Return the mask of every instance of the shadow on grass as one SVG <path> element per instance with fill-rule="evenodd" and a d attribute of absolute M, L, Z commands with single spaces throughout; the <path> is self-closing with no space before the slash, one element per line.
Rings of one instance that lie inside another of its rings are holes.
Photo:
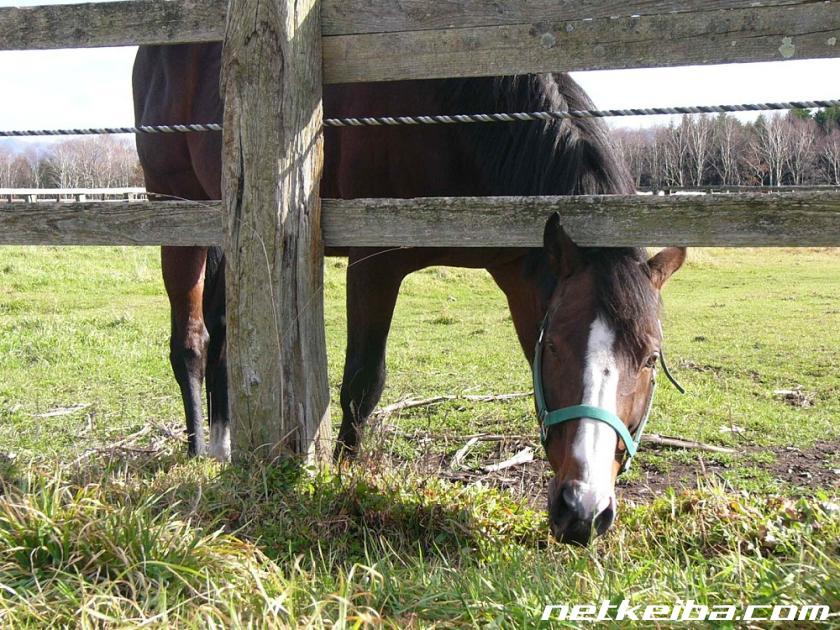
<path fill-rule="evenodd" d="M 307 556 L 333 566 L 365 565 L 383 554 L 409 555 L 430 554 L 452 558 L 493 545 L 493 537 L 512 535 L 523 542 L 542 534 L 542 523 L 531 522 L 528 508 L 491 490 L 471 491 L 441 480 L 411 477 L 403 471 L 391 469 L 374 470 L 357 465 L 335 470 L 314 470 L 290 460 L 271 465 L 254 462 L 224 466 L 205 460 L 189 460 L 179 453 L 151 454 L 127 452 L 92 458 L 75 469 L 68 480 L 75 485 L 98 484 L 116 502 L 139 502 L 154 493 L 159 510 L 174 510 L 181 518 L 209 530 L 220 529 L 257 544 L 267 556 L 278 559 Z M 505 522 L 504 517 L 526 512 L 527 527 L 522 525 L 522 517 Z M 481 494 L 492 497 L 491 501 L 482 501 Z"/>
<path fill-rule="evenodd" d="M 477 514 L 470 500 L 436 481 L 425 484 L 402 477 L 398 471 L 376 472 L 353 466 L 337 472 L 308 470 L 292 461 L 273 466 L 254 464 L 225 467 L 209 486 L 202 489 L 206 504 L 224 508 L 227 528 L 258 543 L 265 553 L 272 557 L 299 555 L 329 556 L 326 560 L 331 564 L 364 564 L 386 551 L 401 555 L 433 552 L 455 557 L 466 550 L 476 550 L 486 539 L 486 524 Z"/>

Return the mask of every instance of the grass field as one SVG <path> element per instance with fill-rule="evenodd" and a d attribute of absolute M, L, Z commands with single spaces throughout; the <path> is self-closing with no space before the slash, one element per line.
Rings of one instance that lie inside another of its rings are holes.
<path fill-rule="evenodd" d="M 586 550 L 566 548 L 550 541 L 543 503 L 545 464 L 542 460 L 493 476 L 481 474 L 479 466 L 506 458 L 537 438 L 532 400 L 486 403 L 458 400 L 409 410 L 380 420 L 366 438 L 371 454 L 366 466 L 335 472 L 282 467 L 225 466 L 184 457 L 181 403 L 167 361 L 168 316 L 155 249 L 3 248 L 0 258 L 0 623 L 5 627 L 149 625 L 153 627 L 322 626 L 537 625 L 545 604 L 616 602 L 670 603 L 688 599 L 707 604 L 823 603 L 840 612 L 840 254 L 837 250 L 698 250 L 665 291 L 667 356 L 689 393 L 683 397 L 666 384 L 660 387 L 648 431 L 735 448 L 735 455 L 645 447 L 619 486 L 619 519 L 613 532 Z M 411 276 L 404 285 L 389 347 L 389 384 L 382 404 L 446 394 L 493 394 L 530 391 L 530 372 L 516 342 L 503 298 L 484 272 L 434 268 Z M 338 392 L 344 344 L 344 260 L 329 259 L 326 272 L 328 349 L 334 401 Z M 474 448 L 456 475 L 447 464 L 469 434 L 482 432 L 517 436 Z M 801 399 L 786 402 L 774 391 L 801 389 Z"/>

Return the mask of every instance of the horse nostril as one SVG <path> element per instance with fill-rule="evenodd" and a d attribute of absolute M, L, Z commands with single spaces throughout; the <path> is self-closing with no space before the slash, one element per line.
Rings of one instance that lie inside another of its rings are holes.
<path fill-rule="evenodd" d="M 561 498 L 565 508 L 574 512 L 578 512 L 580 508 L 579 489 L 571 484 L 566 484 L 562 487 Z"/>
<path fill-rule="evenodd" d="M 550 509 L 553 532 L 559 541 L 580 545 L 587 545 L 593 537 L 603 535 L 613 524 L 616 514 L 615 498 L 610 495 L 605 507 L 601 508 L 604 504 L 605 498 L 597 493 L 590 487 L 576 480 L 559 485 Z"/>
<path fill-rule="evenodd" d="M 616 516 L 615 499 L 611 497 L 608 506 L 594 518 L 594 526 L 599 536 L 602 535 L 613 525 Z"/>

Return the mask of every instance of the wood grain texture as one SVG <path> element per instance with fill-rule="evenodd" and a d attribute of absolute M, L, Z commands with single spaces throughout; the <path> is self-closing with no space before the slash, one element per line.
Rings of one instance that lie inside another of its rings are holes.
<path fill-rule="evenodd" d="M 186 202 L 142 202 L 32 203 L 0 203 L 0 245 L 203 245 L 220 244 L 222 235 L 221 211 L 219 202 L 204 203 Z"/>
<path fill-rule="evenodd" d="M 565 21 L 675 13 L 689 13 L 758 7 L 813 4 L 813 0 L 568 0 L 453 0 L 402 0 L 398 2 L 391 0 L 325 0 L 322 10 L 323 32 L 324 36 L 450 29 Z"/>
<path fill-rule="evenodd" d="M 324 239 L 329 246 L 515 247 L 541 247 L 545 222 L 553 212 L 559 212 L 569 234 L 582 246 L 840 246 L 840 192 L 813 192 L 784 194 L 750 194 L 727 196 L 607 196 L 496 198 L 437 198 L 402 200 L 380 200 L 324 201 Z"/>
<path fill-rule="evenodd" d="M 491 3 L 481 0 L 407 0 L 400 2 L 389 0 L 328 0 L 322 4 L 323 35 L 328 36 L 466 28 L 661 14 L 676 12 L 692 12 L 761 6 L 801 5 L 810 0 L 652 0 L 501 0 Z M 111 2 L 0 8 L 0 50 L 74 48 L 207 41 L 222 41 L 228 0 L 132 0 Z"/>
<path fill-rule="evenodd" d="M 840 2 L 784 6 L 571 21 L 534 21 L 523 24 L 328 37 L 324 39 L 325 78 L 328 83 L 356 82 L 530 73 L 770 61 L 840 56 Z"/>
<path fill-rule="evenodd" d="M 323 249 L 318 191 L 323 161 L 320 2 L 316 0 L 232 0 L 223 56 L 222 91 L 226 102 L 223 141 L 223 185 L 227 271 L 227 345 L 234 457 L 255 455 L 267 461 L 286 455 L 304 456 L 310 461 L 327 459 L 330 445 L 329 398 L 323 304 Z"/>
<path fill-rule="evenodd" d="M 119 1 L 98 3 L 0 8 L 0 50 L 76 48 L 190 42 L 219 41 L 223 38 L 227 2 L 218 0 L 134 0 L 129 2 Z"/>
<path fill-rule="evenodd" d="M 840 191 L 696 196 L 627 196 L 421 199 L 403 200 L 322 200 L 324 243 L 329 247 L 365 246 L 464 247 L 539 247 L 545 222 L 552 212 L 560 212 L 567 229 L 584 246 L 649 246 L 673 244 L 691 246 L 840 246 Z M 79 204 L 0 204 L 0 245 L 210 245 L 223 243 L 222 202 L 136 202 L 130 203 L 99 202 Z"/>
<path fill-rule="evenodd" d="M 508 74 L 840 57 L 840 2 L 815 2 L 811 0 L 767 0 L 757 3 L 746 0 L 635 0 L 623 3 L 616 0 L 499 0 L 493 3 L 482 0 L 406 0 L 329 0 L 324 7 L 324 81 L 330 83 Z M 219 0 L 135 0 L 127 2 L 0 9 L 0 49 L 84 47 L 219 40 L 223 38 L 226 2 Z"/>

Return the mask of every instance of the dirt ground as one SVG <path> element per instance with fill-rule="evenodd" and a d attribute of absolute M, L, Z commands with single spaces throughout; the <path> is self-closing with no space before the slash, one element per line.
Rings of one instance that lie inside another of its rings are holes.
<path fill-rule="evenodd" d="M 551 477 L 551 471 L 546 461 L 541 459 L 495 472 L 479 470 L 451 470 L 450 458 L 439 454 L 430 453 L 416 462 L 393 462 L 402 465 L 412 466 L 418 472 L 435 476 L 470 485 L 477 484 L 508 490 L 517 496 L 526 498 L 533 506 L 542 506 L 547 502 L 546 481 Z M 840 439 L 819 442 L 807 449 L 789 447 L 774 450 L 775 462 L 767 464 L 753 464 L 780 482 L 812 492 L 817 489 L 840 490 Z M 702 478 L 721 477 L 726 471 L 727 465 L 705 460 L 701 456 L 692 464 L 671 461 L 665 474 L 653 466 L 640 465 L 642 478 L 629 482 L 619 480 L 617 488 L 619 500 L 646 501 L 661 494 L 668 488 L 682 489 L 695 487 Z M 498 444 L 496 452 L 516 452 L 530 445 L 525 441 L 513 440 Z M 758 452 L 757 447 L 748 447 L 746 451 Z"/>

